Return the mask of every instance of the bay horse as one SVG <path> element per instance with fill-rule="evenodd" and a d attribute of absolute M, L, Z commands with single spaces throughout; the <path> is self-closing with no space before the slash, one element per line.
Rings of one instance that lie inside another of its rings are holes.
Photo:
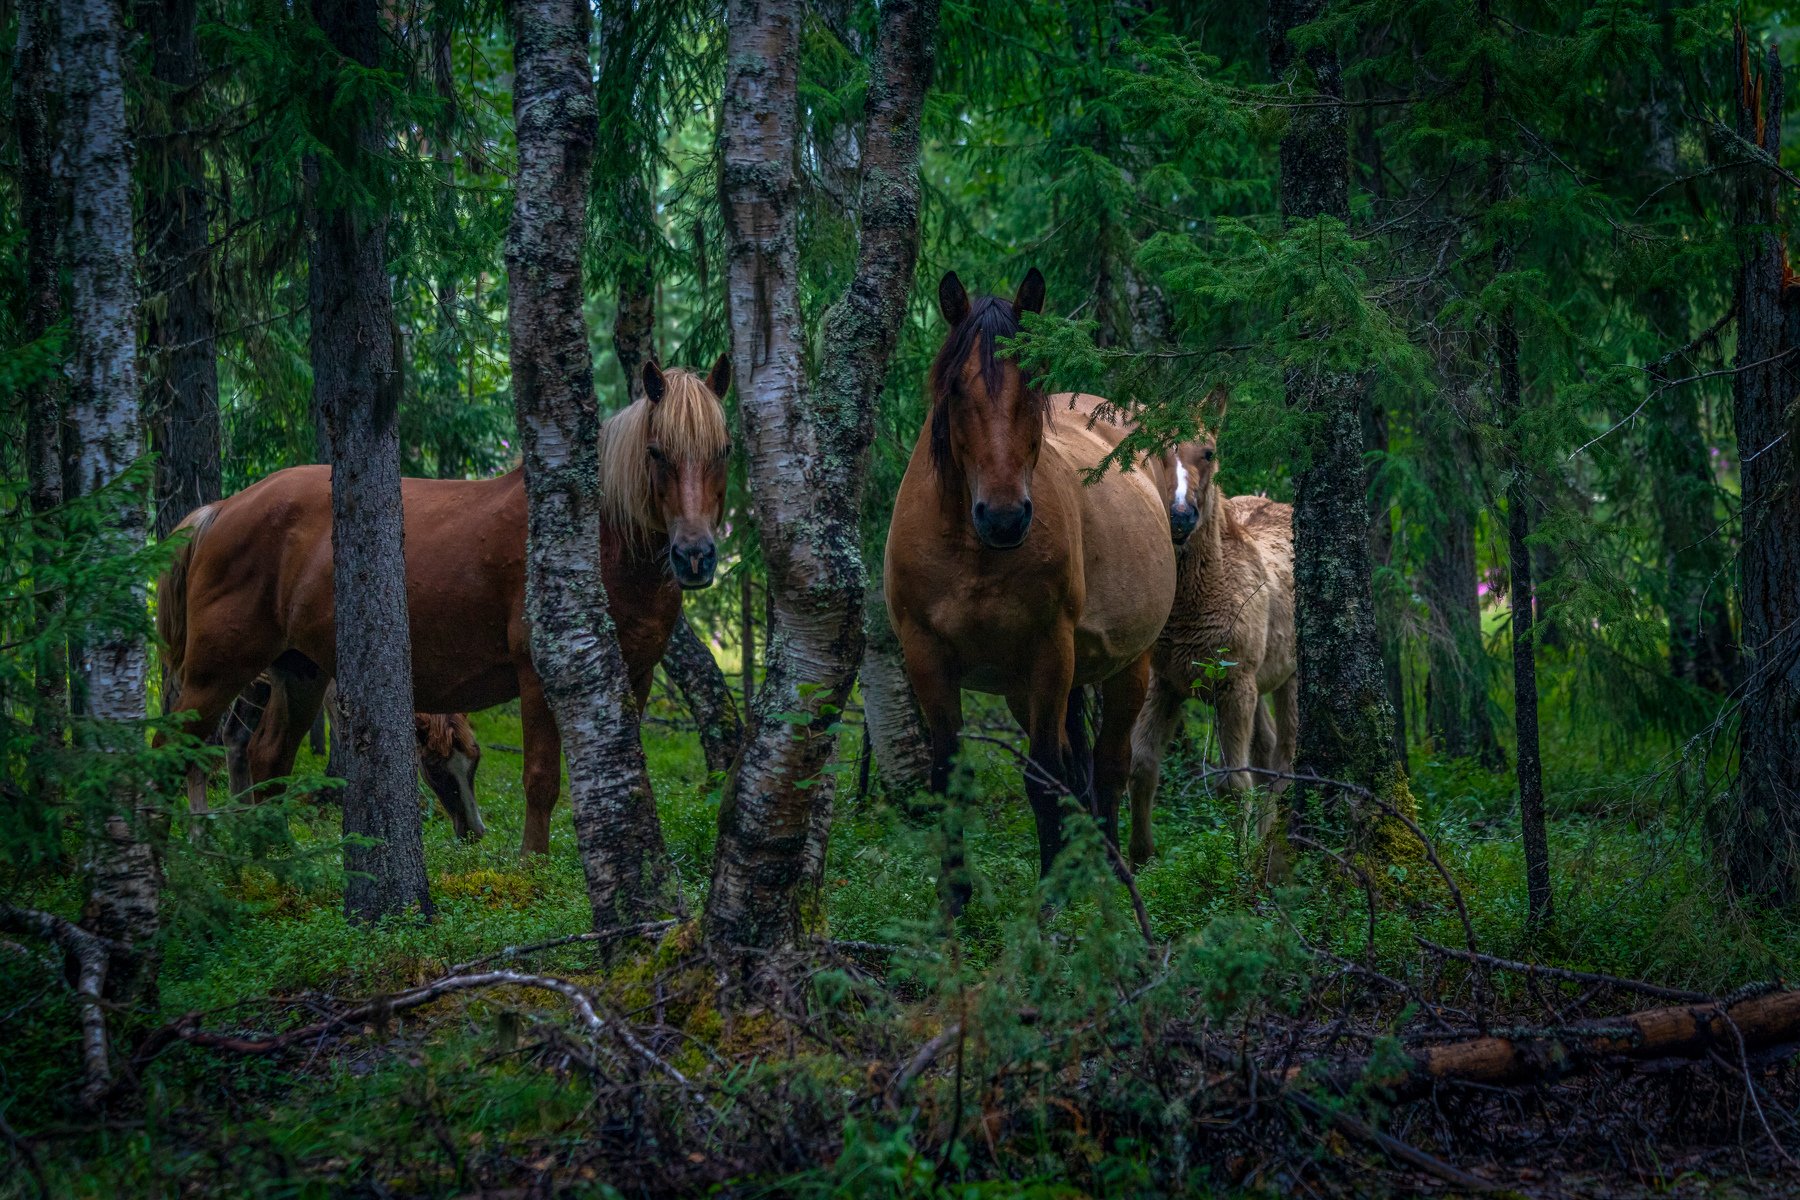
<path fill-rule="evenodd" d="M 438 799 L 460 840 L 479 841 L 486 835 L 473 783 L 482 752 L 466 713 L 436 714 L 414 713 L 419 775 Z M 227 750 L 228 777 L 232 796 L 251 796 L 254 788 L 249 765 L 249 748 L 272 696 L 274 681 L 266 671 L 236 697 L 223 719 L 218 733 Z M 323 704 L 337 728 L 341 722 L 333 685 L 327 688 Z"/>
<path fill-rule="evenodd" d="M 1165 450 L 1158 472 L 1172 541 L 1180 548 L 1176 597 L 1170 617 L 1154 648 L 1151 684 L 1132 736 L 1130 855 L 1136 865 L 1154 854 L 1151 811 L 1164 756 L 1188 698 L 1196 696 L 1214 707 L 1227 787 L 1244 794 L 1257 782 L 1246 765 L 1281 772 L 1292 771 L 1298 731 L 1297 641 L 1295 637 L 1292 506 L 1257 496 L 1225 497 L 1217 482 L 1217 433 L 1203 428 L 1199 437 Z M 1227 397 L 1217 391 L 1208 399 L 1218 421 L 1224 417 Z M 1260 697 L 1270 694 L 1275 711 L 1272 725 Z M 1259 833 L 1266 834 L 1270 811 L 1259 818 Z"/>
<path fill-rule="evenodd" d="M 189 535 L 159 585 L 158 625 L 165 656 L 165 678 L 177 693 L 170 710 L 187 710 L 189 731 L 203 735 L 242 689 L 266 669 L 273 682 L 268 710 L 248 750 L 253 782 L 288 774 L 336 668 L 329 468 L 316 466 L 281 470 L 230 498 L 201 508 L 182 522 Z M 408 614 L 412 641 L 413 705 L 423 714 L 469 712 L 518 698 L 523 728 L 526 854 L 548 851 L 550 818 L 561 781 L 560 737 L 531 658 L 525 610 L 526 498 L 522 469 L 483 481 L 408 479 L 402 481 Z M 643 396 L 607 421 L 600 432 L 602 574 L 610 613 L 640 710 L 680 610 L 682 590 L 709 587 L 716 568 L 715 527 L 722 521 L 730 438 L 719 396 L 729 386 L 729 359 L 721 355 L 709 376 L 645 363 Z M 189 780 L 190 802 L 204 807 L 205 780 L 196 773 Z"/>
<path fill-rule="evenodd" d="M 1150 648 L 1168 615 L 1175 593 L 1174 556 L 1157 490 L 1143 474 L 1110 472 L 1086 486 L 1082 474 L 1105 458 L 1110 445 L 1030 383 L 1016 361 L 996 349 L 997 340 L 1018 334 L 1022 313 L 1042 311 L 1045 280 L 1033 267 L 1011 301 L 986 296 L 972 302 L 954 271 L 943 276 L 937 299 L 950 331 L 930 370 L 931 409 L 901 483 L 885 547 L 885 602 L 931 736 L 930 790 L 945 794 L 960 735 L 962 688 L 1002 695 L 1030 740 L 1026 791 L 1036 819 L 1041 873 L 1048 873 L 1062 845 L 1059 784 L 1084 794 L 1107 836 L 1116 838 L 1117 809 L 1129 772 L 1130 731 L 1148 685 Z M 1099 688 L 1102 714 L 1092 749 L 1091 791 L 1085 790 L 1080 688 Z M 966 899 L 966 884 L 952 884 L 949 898 L 954 909 Z"/>

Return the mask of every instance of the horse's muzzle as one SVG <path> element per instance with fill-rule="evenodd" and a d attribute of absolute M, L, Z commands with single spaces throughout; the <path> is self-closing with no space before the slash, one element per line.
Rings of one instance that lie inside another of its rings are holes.
<path fill-rule="evenodd" d="M 1032 522 L 1033 508 L 1030 499 L 1026 498 L 1015 505 L 1003 506 L 990 505 L 983 501 L 976 501 L 972 508 L 972 521 L 978 537 L 988 548 L 1001 549 L 1015 548 L 1023 542 Z"/>
<path fill-rule="evenodd" d="M 672 572 L 680 587 L 690 590 L 707 588 L 713 583 L 717 562 L 715 542 L 710 538 L 670 543 L 669 557 Z"/>
<path fill-rule="evenodd" d="M 1171 506 L 1169 513 L 1170 528 L 1173 542 L 1178 546 L 1183 544 L 1198 525 L 1198 513 L 1195 507 L 1185 503 Z"/>

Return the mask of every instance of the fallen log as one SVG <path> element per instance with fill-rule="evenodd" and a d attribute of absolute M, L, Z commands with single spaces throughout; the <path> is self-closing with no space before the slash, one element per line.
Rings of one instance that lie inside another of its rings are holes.
<path fill-rule="evenodd" d="M 1800 1039 L 1800 990 L 1765 991 L 1736 1000 L 1661 1007 L 1615 1017 L 1583 1021 L 1555 1029 L 1509 1031 L 1428 1046 L 1409 1048 L 1402 1068 L 1371 1080 L 1402 1101 L 1424 1095 L 1440 1083 L 1457 1082 L 1504 1086 L 1553 1081 L 1613 1060 L 1642 1061 L 1671 1058 L 1701 1058 L 1714 1051 L 1735 1062 L 1756 1051 Z M 1290 1081 L 1300 1073 L 1298 1068 L 1290 1072 Z M 1333 1079 L 1347 1080 L 1334 1071 Z"/>

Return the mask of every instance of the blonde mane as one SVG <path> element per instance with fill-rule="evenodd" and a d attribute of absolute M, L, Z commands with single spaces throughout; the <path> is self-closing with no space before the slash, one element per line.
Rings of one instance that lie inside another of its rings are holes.
<path fill-rule="evenodd" d="M 664 369 L 665 394 L 655 405 L 642 397 L 604 423 L 600 437 L 600 465 L 603 514 L 619 531 L 647 532 L 657 527 L 659 519 L 654 510 L 647 448 L 653 439 L 670 461 L 706 461 L 727 454 L 731 442 L 723 408 L 703 377 L 682 367 Z"/>

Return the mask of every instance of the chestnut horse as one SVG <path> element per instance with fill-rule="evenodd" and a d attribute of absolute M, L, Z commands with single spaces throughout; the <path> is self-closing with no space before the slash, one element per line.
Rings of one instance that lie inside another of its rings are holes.
<path fill-rule="evenodd" d="M 1129 775 L 1130 730 L 1147 688 L 1150 648 L 1168 615 L 1175 591 L 1174 556 L 1157 490 L 1143 474 L 1109 472 L 1088 486 L 1081 475 L 1104 458 L 1111 445 L 1032 387 L 1017 363 L 996 351 L 996 340 L 1018 334 L 1021 314 L 1043 308 L 1044 278 L 1033 268 L 1011 302 L 989 296 L 972 302 L 954 272 L 941 280 L 938 304 L 951 330 L 930 371 L 931 410 L 901 483 L 886 546 L 884 594 L 909 677 L 931 733 L 931 790 L 945 793 L 960 733 L 962 687 L 1004 696 L 1031 743 L 1025 788 L 1036 818 L 1041 872 L 1047 873 L 1061 847 L 1060 784 L 1083 790 L 1078 689 L 1097 684 L 1103 707 L 1092 755 L 1091 806 L 1108 837 L 1116 837 L 1117 806 Z M 951 905 L 960 904 L 962 885 L 951 885 Z"/>
<path fill-rule="evenodd" d="M 288 774 L 336 668 L 329 468 L 300 466 L 276 473 L 236 495 L 198 510 L 182 523 L 191 533 L 159 587 L 158 621 L 175 708 L 190 711 L 189 729 L 203 735 L 245 686 L 267 669 L 276 685 L 248 755 L 254 783 Z M 481 481 L 406 479 L 402 485 L 414 708 L 425 713 L 467 712 L 519 698 L 524 741 L 525 852 L 548 851 L 550 817 L 561 784 L 560 737 L 531 658 L 525 613 L 526 495 L 522 470 L 493 479 Z M 716 566 L 714 528 L 722 519 L 730 440 L 719 396 L 729 384 L 729 359 L 721 356 L 706 379 L 690 371 L 644 366 L 645 395 L 605 423 L 600 435 L 602 572 L 609 608 L 640 709 L 680 610 L 682 589 L 709 586 Z M 190 777 L 190 801 L 204 807 L 204 778 Z"/>
<path fill-rule="evenodd" d="M 1291 772 L 1296 747 L 1298 687 L 1291 506 L 1257 496 L 1225 497 L 1217 482 L 1217 435 L 1203 429 L 1199 437 L 1165 451 L 1159 470 L 1172 538 L 1180 548 L 1176 602 L 1154 651 L 1152 682 L 1132 739 L 1130 858 L 1139 864 L 1155 853 L 1150 818 L 1162 761 L 1187 699 L 1194 695 L 1213 705 L 1228 788 L 1243 793 L 1257 782 L 1244 766 Z M 1222 393 L 1210 399 L 1220 420 L 1226 407 Z M 1260 697 L 1271 695 L 1276 715 L 1272 724 Z M 1263 809 L 1258 831 L 1265 835 L 1272 810 Z M 1207 670 L 1207 664 L 1223 661 L 1222 669 Z"/>
<path fill-rule="evenodd" d="M 479 743 L 466 714 L 414 714 L 419 774 L 439 800 L 459 840 L 480 841 L 486 832 L 473 786 L 481 755 Z M 236 797 L 251 794 L 253 787 L 249 764 L 249 748 L 268 706 L 275 683 L 267 671 L 236 697 L 222 722 L 219 732 L 226 749 L 231 793 Z M 333 687 L 327 688 L 324 704 L 336 727 L 342 725 Z"/>

